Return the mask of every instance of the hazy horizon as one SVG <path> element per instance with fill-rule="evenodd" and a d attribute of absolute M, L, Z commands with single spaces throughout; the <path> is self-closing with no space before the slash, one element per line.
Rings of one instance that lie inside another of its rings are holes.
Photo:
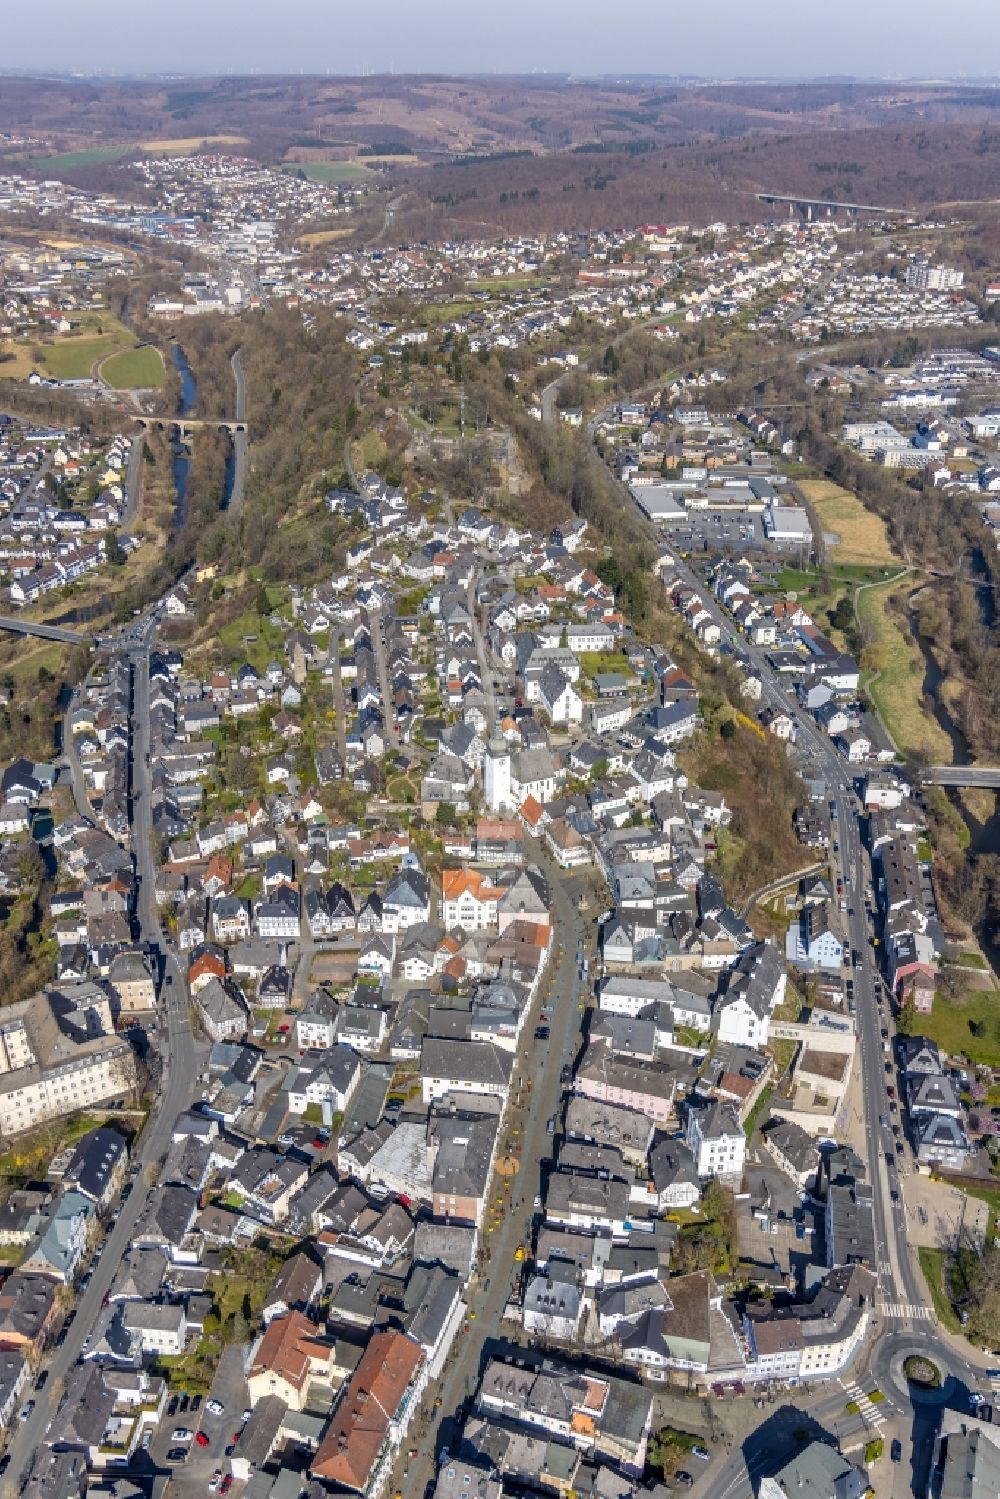
<path fill-rule="evenodd" d="M 527 75 L 541 73 L 601 76 L 807 79 L 843 75 L 865 78 L 988 78 L 969 63 L 1000 58 L 1000 6 L 993 0 L 953 0 L 946 13 L 926 0 L 844 0 L 836 7 L 804 7 L 800 0 L 765 0 L 750 8 L 743 0 L 713 0 L 684 14 L 671 14 L 661 0 L 635 0 L 625 13 L 613 12 L 591 0 L 509 0 L 503 11 L 484 14 L 460 0 L 430 0 L 420 9 L 409 0 L 384 0 L 375 8 L 348 12 L 326 0 L 283 0 L 280 10 L 265 0 L 149 0 L 140 10 L 132 0 L 95 0 L 86 8 L 76 0 L 48 0 L 42 30 L 33 9 L 11 9 L 5 23 L 1 72 L 161 75 L 422 73 Z"/>

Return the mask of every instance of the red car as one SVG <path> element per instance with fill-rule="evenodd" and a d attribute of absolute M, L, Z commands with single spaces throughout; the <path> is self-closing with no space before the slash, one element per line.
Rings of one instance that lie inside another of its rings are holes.
<path fill-rule="evenodd" d="M 207 1447 L 209 1444 L 209 1438 L 203 1431 L 199 1430 L 195 1435 L 195 1440 L 200 1447 Z"/>
<path fill-rule="evenodd" d="M 233 1475 L 230 1473 L 223 1478 L 219 1491 L 220 1495 L 226 1495 L 229 1491 L 233 1482 Z"/>

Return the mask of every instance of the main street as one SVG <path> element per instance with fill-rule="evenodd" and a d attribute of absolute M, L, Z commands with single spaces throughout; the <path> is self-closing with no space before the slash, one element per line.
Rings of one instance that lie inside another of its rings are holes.
<path fill-rule="evenodd" d="M 27 1421 L 19 1424 L 10 1444 L 11 1461 L 4 1481 L 4 1496 L 20 1493 L 36 1448 L 40 1446 L 54 1416 L 67 1374 L 78 1359 L 133 1236 L 135 1225 L 155 1183 L 156 1167 L 169 1148 L 176 1119 L 191 1103 L 198 1067 L 183 973 L 164 941 L 154 901 L 154 869 L 150 842 L 151 824 L 151 779 L 148 761 L 149 739 L 149 657 L 156 617 L 152 611 L 129 629 L 127 652 L 134 672 L 131 711 L 132 795 L 129 806 L 137 882 L 136 915 L 140 939 L 148 947 L 158 967 L 160 1001 L 156 1019 L 162 1070 L 158 1095 L 132 1160 L 142 1167 L 128 1199 L 119 1204 L 108 1236 L 93 1267 L 90 1283 L 80 1297 L 63 1346 L 55 1349 L 48 1363 L 49 1375 L 45 1387 L 35 1395 L 35 1408 Z"/>
<path fill-rule="evenodd" d="M 535 1195 L 540 1191 L 539 1164 L 551 1156 L 555 1142 L 548 1130 L 548 1121 L 557 1113 L 563 1088 L 560 1071 L 574 1059 L 581 1037 L 580 985 L 576 960 L 577 945 L 594 932 L 581 915 L 573 898 L 575 884 L 549 859 L 537 851 L 530 856 L 548 881 L 555 924 L 555 946 L 541 992 L 524 1021 L 524 1034 L 516 1055 L 511 1097 L 504 1120 L 504 1138 L 520 1149 L 520 1170 L 508 1179 L 495 1170 L 481 1240 L 485 1246 L 479 1268 L 466 1291 L 469 1313 L 464 1332 L 460 1332 L 439 1381 L 432 1383 L 424 1397 L 424 1409 L 398 1458 L 394 1477 L 385 1492 L 398 1490 L 417 1499 L 433 1477 L 441 1438 L 446 1446 L 457 1433 L 455 1411 L 476 1388 L 484 1359 L 504 1344 L 502 1313 L 520 1277 L 521 1265 L 515 1257 L 518 1246 L 530 1243 Z M 541 1007 L 551 1007 L 550 1037 L 546 1042 L 532 1040 Z M 509 1339 L 513 1344 L 515 1327 L 511 1324 Z"/>
<path fill-rule="evenodd" d="M 866 913 L 865 888 L 871 878 L 868 857 L 861 840 L 861 807 L 847 763 L 769 664 L 766 650 L 740 639 L 739 648 L 762 682 L 762 705 L 779 707 L 796 721 L 797 742 L 825 781 L 844 882 L 848 943 L 859 959 L 852 968 L 857 1016 L 857 1033 L 868 1171 L 872 1186 L 877 1259 L 877 1304 L 873 1320 L 882 1374 L 890 1373 L 889 1354 L 899 1337 L 918 1338 L 921 1349 L 943 1367 L 987 1367 L 989 1359 L 963 1339 L 955 1338 L 939 1326 L 909 1244 L 889 1104 L 878 994 L 882 984 Z M 751 1492 L 750 1479 L 755 1476 L 744 1455 L 737 1455 L 725 1466 L 724 1479 L 713 1469 L 697 1486 L 696 1495 L 738 1499 Z M 736 642 L 735 626 L 700 576 L 671 548 L 676 573 L 698 593 L 726 641 Z M 914 1476 L 926 1471 L 930 1427 L 914 1423 L 914 1405 L 904 1381 L 899 1381 L 894 1400 L 896 1411 L 911 1423 L 914 1443 L 912 1461 Z M 641 513 L 624 484 L 621 489 L 647 537 L 660 548 L 666 539 Z M 797 1393 L 795 1405 L 826 1414 L 829 1406 L 824 1394 Z M 847 1398 L 840 1390 L 828 1409 L 843 1408 Z M 598 418 L 588 424 L 592 437 Z M 885 1028 L 890 1029 L 887 1005 Z"/>

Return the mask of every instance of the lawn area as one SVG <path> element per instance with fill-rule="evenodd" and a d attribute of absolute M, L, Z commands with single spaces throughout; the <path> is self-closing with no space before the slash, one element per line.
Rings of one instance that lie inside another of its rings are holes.
<path fill-rule="evenodd" d="M 634 681 L 635 675 L 626 657 L 620 652 L 581 652 L 579 658 L 582 674 L 592 678 L 599 674 L 608 673 L 619 673 Z"/>
<path fill-rule="evenodd" d="M 101 376 L 114 390 L 159 388 L 164 378 L 164 367 L 161 354 L 154 345 L 147 344 L 116 354 L 102 364 Z"/>
<path fill-rule="evenodd" d="M 38 362 L 33 354 L 34 342 L 4 340 L 0 347 L 4 358 L 0 365 L 0 379 L 26 379 Z"/>
<path fill-rule="evenodd" d="M 746 1119 L 744 1127 L 747 1143 L 751 1141 L 755 1128 L 767 1109 L 773 1096 L 774 1090 L 773 1086 L 765 1086 Z"/>
<path fill-rule="evenodd" d="M 78 379 L 90 377 L 94 363 L 106 357 L 134 347 L 134 339 L 126 329 L 112 321 L 112 325 L 106 332 L 69 335 L 50 345 L 42 345 L 42 363 L 46 371 L 55 379 Z"/>
<path fill-rule="evenodd" d="M 295 173 L 301 172 L 309 181 L 327 184 L 349 183 L 369 179 L 374 175 L 370 169 L 356 162 L 350 161 L 331 161 L 327 162 L 286 162 L 282 164 L 282 170 Z"/>
<path fill-rule="evenodd" d="M 953 1333 L 961 1333 L 961 1324 L 948 1295 L 945 1290 L 944 1278 L 950 1262 L 950 1255 L 945 1251 L 924 1246 L 918 1248 L 919 1261 L 932 1298 L 936 1314 L 943 1327 Z"/>
<path fill-rule="evenodd" d="M 874 641 L 869 650 L 879 669 L 864 683 L 896 744 L 904 754 L 926 752 L 934 763 L 949 763 L 952 757 L 950 740 L 933 716 L 925 711 L 921 702 L 925 670 L 923 658 L 919 648 L 888 608 L 889 598 L 907 588 L 908 580 L 902 579 L 884 586 L 866 589 L 858 595 L 858 615 Z"/>
<path fill-rule="evenodd" d="M 920 1016 L 920 1032 L 951 1055 L 965 1054 L 972 1062 L 1000 1067 L 1000 998 L 995 991 L 968 990 L 962 999 L 953 1001 L 939 993 L 930 1016 Z"/>
<path fill-rule="evenodd" d="M 230 663 L 238 664 L 247 661 L 261 674 L 273 658 L 282 654 L 284 638 L 284 633 L 267 618 L 259 616 L 255 611 L 247 610 L 219 630 L 217 641 L 224 649 Z M 256 637 L 248 641 L 243 637 Z"/>
<path fill-rule="evenodd" d="M 46 157 L 36 157 L 31 159 L 33 166 L 46 175 L 57 176 L 60 171 L 118 160 L 132 152 L 136 148 L 130 143 L 121 143 L 93 147 Z"/>
<path fill-rule="evenodd" d="M 361 439 L 352 443 L 352 458 L 356 467 L 361 467 L 365 470 L 374 468 L 386 456 L 387 450 L 386 444 L 376 431 L 372 430 L 365 433 Z"/>
<path fill-rule="evenodd" d="M 816 511 L 824 531 L 837 534 L 838 541 L 830 546 L 831 559 L 836 563 L 855 563 L 872 565 L 890 565 L 898 560 L 892 552 L 883 520 L 865 507 L 857 496 L 826 479 L 801 481 L 799 487 Z"/>

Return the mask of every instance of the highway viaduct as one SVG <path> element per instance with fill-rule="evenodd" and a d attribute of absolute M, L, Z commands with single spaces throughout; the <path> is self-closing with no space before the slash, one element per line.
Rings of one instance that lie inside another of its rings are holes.
<path fill-rule="evenodd" d="M 851 215 L 870 214 L 893 216 L 905 216 L 909 211 L 903 209 L 870 204 L 813 198 L 801 195 L 757 192 L 755 196 L 761 202 L 774 205 L 787 205 L 790 218 L 796 209 L 810 222 L 818 211 L 824 211 L 829 217 L 840 211 Z"/>

